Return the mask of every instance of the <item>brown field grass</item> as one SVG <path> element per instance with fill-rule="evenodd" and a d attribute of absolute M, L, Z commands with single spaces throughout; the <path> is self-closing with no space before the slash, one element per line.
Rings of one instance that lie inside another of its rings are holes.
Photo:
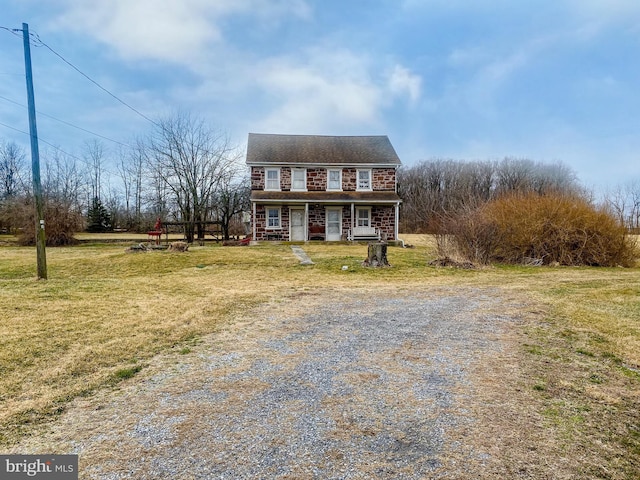
<path fill-rule="evenodd" d="M 123 245 L 89 243 L 74 247 L 47 249 L 49 281 L 35 281 L 35 249 L 0 244 L 0 446 L 10 446 L 63 411 L 71 400 L 114 385 L 145 367 L 145 363 L 158 353 L 187 351 L 203 336 L 214 332 L 249 307 L 267 301 L 281 302 L 305 292 L 350 289 L 373 294 L 378 289 L 410 290 L 415 287 L 491 286 L 528 299 L 540 321 L 528 324 L 521 334 L 521 348 L 514 360 L 526 403 L 517 407 L 532 409 L 549 426 L 567 454 L 593 440 L 612 443 L 609 462 L 627 462 L 624 471 L 640 473 L 640 417 L 640 268 L 566 268 L 495 266 L 472 271 L 426 266 L 435 256 L 435 244 L 430 236 L 402 235 L 405 242 L 415 248 L 389 248 L 391 268 L 369 269 L 360 266 L 367 253 L 367 245 L 311 243 L 302 247 L 316 264 L 302 267 L 286 243 L 248 247 L 194 246 L 186 254 L 161 251 L 126 253 Z"/>

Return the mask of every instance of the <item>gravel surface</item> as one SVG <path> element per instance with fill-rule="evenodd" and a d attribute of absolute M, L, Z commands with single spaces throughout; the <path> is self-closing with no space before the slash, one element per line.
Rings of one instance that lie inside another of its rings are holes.
<path fill-rule="evenodd" d="M 431 289 L 410 293 L 406 291 L 325 293 L 304 295 L 260 307 L 206 340 L 187 356 L 171 355 L 159 358 L 116 392 L 104 392 L 88 399 L 77 400 L 44 437 L 18 446 L 20 453 L 43 451 L 80 454 L 80 479 L 238 479 L 269 478 L 294 479 L 373 479 L 470 478 L 465 465 L 480 465 L 490 457 L 459 435 L 460 430 L 476 421 L 467 405 L 474 401 L 474 376 L 486 360 L 501 350 L 503 332 L 516 321 L 502 313 L 504 301 L 494 289 Z"/>

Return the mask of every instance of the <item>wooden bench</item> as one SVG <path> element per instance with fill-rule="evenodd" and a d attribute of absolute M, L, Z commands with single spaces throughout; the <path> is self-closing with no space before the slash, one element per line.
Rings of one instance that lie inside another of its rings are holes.
<path fill-rule="evenodd" d="M 380 240 L 380 234 L 375 227 L 369 227 L 359 226 L 349 230 L 348 239 L 349 241 L 370 240 Z"/>
<path fill-rule="evenodd" d="M 309 239 L 312 240 L 325 240 L 325 227 L 321 225 L 315 224 L 314 224 L 309 227 Z"/>

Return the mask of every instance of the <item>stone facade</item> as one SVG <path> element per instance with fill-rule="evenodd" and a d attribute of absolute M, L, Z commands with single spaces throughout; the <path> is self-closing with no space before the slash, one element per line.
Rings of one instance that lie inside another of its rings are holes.
<path fill-rule="evenodd" d="M 372 168 L 372 189 L 375 191 L 395 191 L 396 187 L 396 173 L 394 169 L 390 168 Z M 325 191 L 327 188 L 327 168 L 308 168 L 306 171 L 306 181 L 307 191 Z M 343 191 L 356 191 L 356 168 L 342 168 L 342 187 Z M 251 172 L 251 190 L 264 190 L 265 186 L 265 167 L 252 167 Z M 291 167 L 282 167 L 280 170 L 280 186 L 282 191 L 291 191 Z"/>
<path fill-rule="evenodd" d="M 255 217 L 251 220 L 255 223 L 256 229 L 256 236 L 255 240 L 274 240 L 289 241 L 289 208 L 285 206 L 275 206 L 272 208 L 280 208 L 280 216 L 281 224 L 280 228 L 267 228 L 267 207 L 264 205 L 256 205 Z"/>
<path fill-rule="evenodd" d="M 276 229 L 267 229 L 266 206 L 257 204 L 254 221 L 256 228 L 256 240 L 275 240 L 288 241 L 290 233 L 290 207 L 285 205 L 273 208 L 280 208 L 281 216 L 281 227 Z M 381 232 L 383 240 L 395 240 L 395 206 L 371 206 L 371 224 Z M 307 226 L 309 233 L 309 238 L 315 237 L 324 239 L 325 231 L 326 208 L 322 205 L 309 205 Z M 342 207 L 342 238 L 345 240 L 351 226 L 351 209 L 348 204 Z"/>
<path fill-rule="evenodd" d="M 265 186 L 265 171 L 264 167 L 251 167 L 251 190 L 264 190 Z"/>
<path fill-rule="evenodd" d="M 379 229 L 381 233 L 382 239 L 389 240 L 395 240 L 395 226 L 394 222 L 395 214 L 395 207 L 385 206 L 372 206 L 371 219 L 372 225 Z"/>
<path fill-rule="evenodd" d="M 356 191 L 356 185 L 357 179 L 356 181 L 357 172 L 355 168 L 344 168 L 342 171 L 342 185 L 343 191 Z"/>
<path fill-rule="evenodd" d="M 275 229 L 267 229 L 266 205 L 257 203 L 253 221 L 256 241 L 275 240 L 288 241 L 290 234 L 289 214 L 291 204 L 302 206 L 304 201 L 300 200 L 295 203 L 288 201 L 283 201 L 281 205 L 273 206 L 280 209 L 280 227 Z M 371 224 L 381 232 L 383 240 L 395 240 L 395 205 L 377 205 L 371 205 Z M 326 210 L 327 204 L 308 202 L 307 232 L 308 238 L 325 239 Z M 371 168 L 372 191 L 396 191 L 396 168 Z M 306 169 L 306 182 L 307 192 L 318 192 L 327 190 L 327 168 L 312 167 Z M 345 167 L 342 171 L 342 192 L 356 192 L 357 180 L 357 168 Z M 265 190 L 265 166 L 251 166 L 251 190 Z M 292 173 L 290 167 L 283 165 L 280 169 L 280 190 L 294 196 L 296 192 L 291 192 Z M 351 210 L 351 203 L 342 206 L 342 238 L 345 239 L 352 225 Z"/>
<path fill-rule="evenodd" d="M 309 227 L 317 227 L 319 226 L 324 227 L 325 223 L 325 211 L 324 207 L 311 205 L 309 207 L 308 219 Z"/>
<path fill-rule="evenodd" d="M 288 167 L 284 167 L 280 169 L 280 187 L 282 191 L 290 191 L 291 189 L 291 169 Z"/>
<path fill-rule="evenodd" d="M 324 168 L 308 168 L 307 171 L 307 191 L 325 191 L 327 188 L 327 170 Z"/>
<path fill-rule="evenodd" d="M 396 187 L 396 174 L 395 169 L 389 168 L 373 168 L 372 171 L 372 180 L 373 190 L 378 191 L 395 191 Z"/>

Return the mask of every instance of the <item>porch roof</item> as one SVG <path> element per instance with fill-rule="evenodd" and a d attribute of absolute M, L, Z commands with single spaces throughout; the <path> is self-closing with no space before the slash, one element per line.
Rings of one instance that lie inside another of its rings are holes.
<path fill-rule="evenodd" d="M 399 204 L 401 201 L 400 197 L 393 191 L 373 191 L 367 192 L 347 191 L 339 192 L 331 191 L 293 192 L 271 191 L 256 190 L 251 192 L 251 201 L 259 203 L 323 203 L 342 204 L 353 203 L 376 204 Z"/>

